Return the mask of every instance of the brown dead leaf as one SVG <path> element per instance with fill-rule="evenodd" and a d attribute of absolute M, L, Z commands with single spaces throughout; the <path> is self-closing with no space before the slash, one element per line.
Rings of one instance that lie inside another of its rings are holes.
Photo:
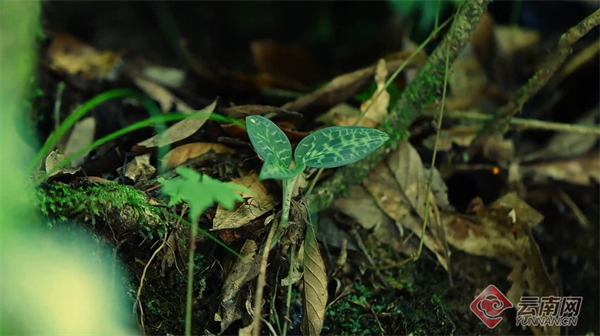
<path fill-rule="evenodd" d="M 282 115 L 286 114 L 289 115 L 298 116 L 299 114 L 295 112 L 286 110 L 278 107 L 273 106 L 261 105 L 237 105 L 229 107 L 223 109 L 226 114 L 231 117 L 238 118 L 244 118 L 251 115 L 260 115 L 271 114 Z"/>
<path fill-rule="evenodd" d="M 211 231 L 227 229 L 235 229 L 244 226 L 253 220 L 272 210 L 279 203 L 269 195 L 264 185 L 258 178 L 257 173 L 252 173 L 241 178 L 232 180 L 232 183 L 241 185 L 251 190 L 255 195 L 247 195 L 242 192 L 238 193 L 247 200 L 234 210 L 228 210 L 219 205 L 216 212 Z"/>
<path fill-rule="evenodd" d="M 591 185 L 593 181 L 600 184 L 600 154 L 594 150 L 588 153 L 572 159 L 538 163 L 534 164 L 524 165 L 519 168 L 520 176 L 532 178 L 536 182 L 541 182 L 550 179 L 586 186 Z"/>
<path fill-rule="evenodd" d="M 437 151 L 447 151 L 452 149 L 453 144 L 462 147 L 468 147 L 477 135 L 480 129 L 479 127 L 463 126 L 460 126 L 449 129 L 445 129 L 440 131 L 437 147 Z M 435 144 L 436 134 L 433 134 L 423 141 L 423 145 L 427 148 L 433 150 Z"/>
<path fill-rule="evenodd" d="M 557 159 L 574 157 L 587 152 L 597 144 L 598 144 L 598 135 L 592 134 L 571 132 L 557 133 L 547 144 L 545 148 L 537 152 L 526 155 L 523 159 L 523 161 L 528 161 L 542 158 L 545 159 Z M 599 107 L 595 106 L 594 108 L 587 112 L 580 118 L 573 123 L 577 124 L 595 124 L 598 113 Z"/>
<path fill-rule="evenodd" d="M 348 196 L 337 199 L 334 204 L 341 212 L 354 219 L 366 230 L 373 230 L 373 236 L 380 242 L 398 250 L 402 248 L 402 238 L 398 229 L 391 218 L 388 217 L 374 201 L 373 196 L 366 191 L 363 186 L 355 186 L 350 191 Z"/>
<path fill-rule="evenodd" d="M 452 214 L 446 213 L 442 215 L 445 225 L 448 242 L 453 246 L 470 254 L 484 256 L 514 263 L 519 262 L 521 253 L 514 237 L 513 227 L 517 221 L 531 228 L 539 223 L 544 218 L 526 203 L 518 198 L 514 192 L 500 198 L 487 208 L 479 198 L 474 199 L 469 206 L 466 215 Z"/>
<path fill-rule="evenodd" d="M 375 73 L 375 65 L 338 76 L 333 79 L 323 87 L 305 96 L 299 98 L 292 102 L 285 104 L 282 108 L 294 111 L 302 111 L 314 105 L 321 105 L 334 106 L 345 101 L 361 89 Z M 410 56 L 411 52 L 403 52 L 395 54 L 396 59 L 387 60 L 387 69 L 388 73 L 394 71 Z M 423 51 L 409 61 L 408 67 L 421 67 L 425 62 L 427 57 Z"/>
<path fill-rule="evenodd" d="M 442 209 L 451 207 L 450 203 L 448 199 L 448 188 L 441 176 L 438 170 L 434 167 L 431 191 L 435 195 L 435 200 L 439 208 Z M 430 169 L 424 168 L 424 175 L 428 178 L 430 173 Z"/>
<path fill-rule="evenodd" d="M 555 285 L 552 281 L 545 267 L 539 248 L 532 235 L 531 230 L 532 226 L 541 220 L 541 216 L 532 209 L 522 218 L 516 215 L 513 230 L 516 247 L 521 259 L 520 262 L 514 263 L 514 268 L 509 276 L 509 280 L 514 284 L 506 294 L 512 302 L 520 302 L 521 297 L 525 294 L 538 297 L 557 296 L 559 295 Z M 535 335 L 560 335 L 560 326 L 550 326 L 538 327 L 532 326 L 531 328 Z M 513 203 L 517 198 L 512 196 L 512 200 L 506 198 L 505 203 Z M 515 209 L 517 213 L 523 213 L 523 209 L 519 210 Z M 526 204 L 519 200 L 521 205 Z"/>
<path fill-rule="evenodd" d="M 179 146 L 173 149 L 168 153 L 164 157 L 161 161 L 161 169 L 172 169 L 186 162 L 187 160 L 198 157 L 212 151 L 217 154 L 235 154 L 234 150 L 219 143 L 210 143 L 199 142 L 195 143 L 191 143 Z"/>
<path fill-rule="evenodd" d="M 360 109 L 364 114 L 363 118 L 367 118 L 374 121 L 377 126 L 388 116 L 388 107 L 390 99 L 390 95 L 385 89 L 385 85 L 388 73 L 386 63 L 384 59 L 380 59 L 376 67 L 375 74 L 375 80 L 377 88 L 372 97 L 368 100 L 361 104 Z M 375 98 L 379 93 L 379 96 L 368 111 L 366 110 Z"/>
<path fill-rule="evenodd" d="M 125 172 L 125 176 L 132 180 L 133 182 L 137 182 L 139 180 L 149 180 L 156 172 L 156 168 L 150 164 L 150 160 L 151 154 L 147 153 L 136 157 L 130 162 L 126 166 Z M 117 170 L 119 174 L 122 172 L 122 167 Z"/>
<path fill-rule="evenodd" d="M 478 61 L 473 48 L 472 44 L 468 44 L 466 48 L 460 53 L 452 67 L 451 73 L 449 79 L 448 85 L 450 89 L 450 94 L 446 97 L 445 108 L 452 111 L 473 109 L 479 107 L 484 97 L 485 88 L 488 84 L 488 80 L 483 68 Z"/>
<path fill-rule="evenodd" d="M 158 147 L 162 147 L 187 138 L 199 130 L 209 118 L 209 114 L 213 112 L 216 106 L 217 101 L 214 101 L 212 104 L 197 112 L 206 114 L 206 117 L 190 118 L 182 120 L 169 127 L 164 133 L 156 135 L 148 139 L 137 144 L 132 150 L 136 152 L 141 152 Z"/>
<path fill-rule="evenodd" d="M 413 209 L 409 200 L 405 197 L 403 192 L 399 187 L 392 172 L 386 163 L 382 162 L 375 168 L 363 182 L 364 186 L 373 196 L 380 208 L 390 217 L 394 220 L 415 233 L 419 237 L 421 236 L 422 222 L 421 218 L 412 215 Z M 431 232 L 431 230 L 427 230 L 424 240 L 425 246 L 434 253 L 442 266 L 447 270 L 449 269 L 448 261 L 445 256 L 446 254 L 446 248 Z"/>
<path fill-rule="evenodd" d="M 141 89 L 160 104 L 162 112 L 169 112 L 174 105 L 178 112 L 187 113 L 193 112 L 193 109 L 180 99 L 174 95 L 167 89 L 160 85 L 154 82 L 138 76 L 133 78 L 133 79 L 137 86 Z"/>
<path fill-rule="evenodd" d="M 394 176 L 395 180 L 412 207 L 423 220 L 425 216 L 425 206 L 426 198 L 429 198 L 428 229 L 433 233 L 433 237 L 439 241 L 439 245 L 444 247 L 443 252 L 444 259 L 449 263 L 449 257 L 444 227 L 439 215 L 438 208 L 433 193 L 427 194 L 427 190 L 428 176 L 426 176 L 421 158 L 417 152 L 408 141 L 401 141 L 397 149 L 388 156 L 386 162 Z"/>
<path fill-rule="evenodd" d="M 112 51 L 100 51 L 70 35 L 64 34 L 57 34 L 52 37 L 52 41 L 46 51 L 50 61 L 50 67 L 58 71 L 73 75 L 77 75 L 89 80 L 93 79 L 98 80 L 107 79 L 115 70 L 121 59 L 121 53 L 116 53 Z"/>
<path fill-rule="evenodd" d="M 298 131 L 293 123 L 285 121 L 282 121 L 275 124 L 285 133 L 288 138 L 292 143 L 301 141 L 303 139 L 310 134 L 310 132 L 306 132 Z"/>
<path fill-rule="evenodd" d="M 51 173 L 47 177 L 48 180 L 62 176 L 67 175 L 74 175 L 80 171 L 81 171 L 81 168 L 71 168 L 63 166 L 63 167 L 54 172 L 52 172 L 58 164 L 62 163 L 65 160 L 66 156 L 62 154 L 59 154 L 58 150 L 54 150 L 46 157 L 45 162 L 45 169 L 46 173 Z"/>
<path fill-rule="evenodd" d="M 378 124 L 374 121 L 370 119 L 365 117 L 361 118 L 359 122 L 355 124 L 356 120 L 360 117 L 356 116 L 352 116 L 336 115 L 335 114 L 334 125 L 339 126 L 355 126 L 353 125 L 373 128 L 377 128 Z"/>
<path fill-rule="evenodd" d="M 304 257 L 303 298 L 305 315 L 303 317 L 301 328 L 304 335 L 320 335 L 324 323 L 326 307 L 328 298 L 328 283 L 325 264 L 321 255 L 316 237 L 316 233 L 312 224 L 307 226 L 306 234 L 306 238 L 304 242 Z"/>
<path fill-rule="evenodd" d="M 506 167 L 510 161 L 514 158 L 514 154 L 515 154 L 513 141 L 510 139 L 504 139 L 502 135 L 498 134 L 494 134 L 496 135 L 488 137 L 486 142 L 483 145 L 483 150 L 482 152 L 485 158 L 492 160 L 498 163 L 501 167 Z"/>
<path fill-rule="evenodd" d="M 182 86 L 186 79 L 186 72 L 180 69 L 175 68 L 171 68 L 153 65 L 144 67 L 142 71 L 143 76 L 147 79 L 155 83 L 165 86 L 174 88 L 178 88 Z"/>
<path fill-rule="evenodd" d="M 258 246 L 254 240 L 248 239 L 244 244 L 240 252 L 241 258 L 238 257 L 231 271 L 226 277 L 222 288 L 221 301 L 221 306 L 226 310 L 235 309 L 236 298 L 239 294 L 239 292 L 243 285 L 253 279 L 258 275 L 260 266 L 260 255 L 257 254 Z M 222 322 L 222 330 L 225 330 L 228 326 L 223 326 Z M 226 321 L 230 323 L 234 321 Z"/>
<path fill-rule="evenodd" d="M 64 149 L 64 153 L 67 157 L 88 146 L 94 141 L 96 122 L 94 117 L 88 117 L 79 121 L 74 125 L 70 133 Z M 86 156 L 88 155 L 89 151 L 72 160 L 70 164 L 73 168 L 79 166 L 83 163 Z"/>

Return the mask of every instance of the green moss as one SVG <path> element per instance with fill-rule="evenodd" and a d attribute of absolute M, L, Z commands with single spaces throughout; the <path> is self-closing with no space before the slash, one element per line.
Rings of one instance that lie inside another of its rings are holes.
<path fill-rule="evenodd" d="M 99 221 L 122 220 L 126 222 L 127 218 L 122 218 L 125 213 L 129 214 L 128 218 L 134 218 L 140 221 L 136 223 L 138 233 L 145 238 L 154 239 L 156 233 L 160 238 L 164 233 L 164 226 L 149 226 L 147 219 L 151 218 L 157 221 L 161 218 L 161 209 L 148 204 L 148 197 L 142 192 L 132 187 L 115 183 L 101 183 L 95 184 L 89 183 L 85 185 L 76 186 L 60 183 L 52 183 L 38 189 L 36 194 L 39 207 L 44 215 L 63 221 L 69 219 L 74 219 L 91 222 L 93 226 Z M 111 213 L 115 218 L 110 218 Z"/>

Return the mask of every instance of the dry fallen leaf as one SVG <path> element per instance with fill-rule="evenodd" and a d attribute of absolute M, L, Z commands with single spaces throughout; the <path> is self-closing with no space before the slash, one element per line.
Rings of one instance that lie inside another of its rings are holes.
<path fill-rule="evenodd" d="M 279 115 L 286 114 L 296 116 L 300 116 L 296 112 L 285 110 L 281 108 L 273 106 L 261 105 L 238 105 L 229 107 L 223 109 L 226 114 L 231 117 L 238 118 L 245 118 L 246 116 L 255 115 L 275 114 Z"/>
<path fill-rule="evenodd" d="M 254 240 L 248 239 L 244 244 L 240 252 L 241 258 L 238 257 L 232 269 L 225 279 L 223 284 L 221 297 L 222 315 L 225 316 L 236 316 L 236 314 L 231 314 L 227 311 L 233 311 L 237 308 L 236 304 L 238 300 L 239 293 L 243 285 L 253 279 L 258 275 L 260 266 L 260 255 L 257 254 L 258 246 Z M 221 324 L 221 331 L 224 331 L 234 320 L 228 320 L 222 319 Z"/>
<path fill-rule="evenodd" d="M 427 227 L 432 233 L 434 238 L 439 241 L 439 245 L 444 247 L 442 251 L 444 259 L 449 263 L 449 257 L 444 227 L 439 215 L 438 209 L 433 192 L 427 195 L 427 185 L 429 176 L 425 176 L 425 171 L 420 156 L 408 141 L 403 141 L 399 143 L 398 148 L 387 157 L 386 162 L 390 169 L 398 185 L 406 198 L 410 203 L 421 219 L 425 219 L 425 207 L 426 199 L 429 198 L 428 217 Z"/>
<path fill-rule="evenodd" d="M 138 76 L 133 78 L 133 79 L 137 86 L 141 89 L 160 104 L 162 112 L 169 112 L 174 105 L 178 112 L 186 113 L 187 112 L 192 113 L 193 109 L 189 107 L 186 103 L 174 95 L 167 89 L 160 85 L 154 82 Z"/>
<path fill-rule="evenodd" d="M 284 105 L 284 109 L 295 111 L 302 111 L 314 105 L 323 105 L 334 106 L 345 101 L 361 89 L 375 73 L 375 65 L 335 77 L 323 87 L 309 94 Z M 395 55 L 396 59 L 387 59 L 387 72 L 393 72 L 410 56 L 411 52 L 402 52 Z M 408 67 L 422 66 L 425 62 L 427 57 L 424 53 L 420 53 L 409 61 Z"/>
<path fill-rule="evenodd" d="M 151 154 L 147 153 L 136 157 L 130 162 L 126 165 L 125 172 L 125 176 L 132 180 L 134 182 L 141 180 L 149 180 L 156 172 L 156 168 L 150 164 L 150 160 Z M 120 175 L 122 167 L 117 170 Z"/>
<path fill-rule="evenodd" d="M 217 154 L 235 154 L 234 150 L 219 143 L 212 143 L 198 142 L 196 143 L 191 143 L 179 146 L 173 149 L 162 158 L 161 163 L 161 169 L 172 169 L 186 162 L 187 160 L 198 157 L 212 151 Z"/>
<path fill-rule="evenodd" d="M 586 186 L 591 185 L 593 181 L 600 184 L 600 155 L 598 151 L 592 150 L 591 152 L 571 159 L 524 165 L 519 167 L 520 176 L 532 178 L 536 182 L 541 182 L 550 179 Z"/>
<path fill-rule="evenodd" d="M 478 134 L 480 127 L 464 126 L 458 126 L 450 129 L 445 129 L 440 131 L 437 147 L 437 151 L 447 151 L 452 149 L 453 143 L 461 147 L 468 147 Z M 423 140 L 423 145 L 427 148 L 433 150 L 435 144 L 436 134 L 434 134 Z"/>
<path fill-rule="evenodd" d="M 254 173 L 238 179 L 234 179 L 232 183 L 241 185 L 251 190 L 255 194 L 252 196 L 239 193 L 247 200 L 234 210 L 228 210 L 219 205 L 217 209 L 213 223 L 212 231 L 218 230 L 239 228 L 247 224 L 251 221 L 261 216 L 274 208 L 279 203 L 269 195 L 264 185 L 258 178 L 258 174 Z"/>
<path fill-rule="evenodd" d="M 304 284 L 303 288 L 304 314 L 301 328 L 304 335 L 320 335 L 324 323 L 326 307 L 328 298 L 328 284 L 325 264 L 321 255 L 316 237 L 316 233 L 312 224 L 306 228 L 306 238 L 304 242 L 304 275 L 303 280 Z"/>
<path fill-rule="evenodd" d="M 380 59 L 376 67 L 375 74 L 375 80 L 377 88 L 372 97 L 361 105 L 360 109 L 362 113 L 366 112 L 362 118 L 367 118 L 373 121 L 378 125 L 388 116 L 388 107 L 390 99 L 390 95 L 385 89 L 385 85 L 388 73 L 386 63 L 384 59 Z M 365 111 L 376 97 L 378 93 L 379 95 L 369 110 Z"/>
<path fill-rule="evenodd" d="M 54 150 L 46 157 L 45 162 L 45 169 L 46 173 L 51 173 L 47 177 L 48 180 L 54 178 L 66 175 L 73 175 L 82 170 L 80 168 L 71 168 L 63 166 L 63 167 L 54 172 L 52 172 L 58 164 L 62 163 L 66 157 L 65 155 L 61 154 L 56 150 Z"/>
<path fill-rule="evenodd" d="M 146 140 L 141 142 L 134 146 L 133 151 L 141 152 L 158 147 L 162 147 L 187 138 L 199 130 L 209 118 L 209 115 L 214 111 L 217 101 L 197 112 L 207 115 L 206 116 L 190 118 L 182 120 L 169 127 L 164 133 L 156 135 Z"/>
<path fill-rule="evenodd" d="M 106 79 L 115 72 L 117 66 L 120 62 L 121 54 L 110 51 L 99 51 L 70 35 L 64 34 L 57 34 L 53 36 L 52 41 L 46 51 L 50 60 L 50 67 L 59 71 L 74 75 L 78 75 L 85 79 L 95 79 L 97 80 Z"/>
<path fill-rule="evenodd" d="M 549 141 L 544 149 L 527 155 L 523 158 L 523 161 L 528 161 L 541 158 L 546 159 L 557 159 L 574 157 L 587 152 L 597 144 L 598 144 L 598 136 L 594 134 L 570 132 L 557 133 L 550 141 Z M 587 112 L 580 118 L 573 123 L 576 124 L 588 124 L 592 125 L 596 124 L 598 116 L 598 111 L 599 107 L 595 106 L 594 108 Z"/>
<path fill-rule="evenodd" d="M 88 146 L 94 141 L 94 138 L 96 126 L 96 122 L 94 117 L 88 117 L 78 122 L 74 125 L 64 148 L 64 153 L 67 157 Z M 80 166 L 89 152 L 84 153 L 78 157 L 73 159 L 70 164 L 73 167 Z"/>
<path fill-rule="evenodd" d="M 334 206 L 349 217 L 353 218 L 366 230 L 373 230 L 372 235 L 380 242 L 398 250 L 402 249 L 402 238 L 398 229 L 393 220 L 386 215 L 377 205 L 374 201 L 373 196 L 366 191 L 362 186 L 355 186 L 350 191 L 348 196 L 337 199 Z M 321 232 L 320 226 L 318 231 Z"/>
<path fill-rule="evenodd" d="M 409 200 L 404 196 L 403 191 L 399 188 L 398 183 L 395 179 L 393 173 L 384 161 L 375 168 L 363 182 L 366 189 L 372 194 L 378 205 L 386 214 L 398 223 L 412 231 L 419 237 L 421 236 L 422 222 L 421 218 L 413 215 L 413 209 Z M 442 266 L 447 270 L 449 270 L 448 260 L 446 258 L 446 247 L 437 239 L 433 235 L 430 230 L 427 229 L 424 241 L 425 246 L 434 253 Z"/>

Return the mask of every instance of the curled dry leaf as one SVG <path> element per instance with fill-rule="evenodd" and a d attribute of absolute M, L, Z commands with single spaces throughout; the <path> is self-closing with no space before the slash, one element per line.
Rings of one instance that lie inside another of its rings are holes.
<path fill-rule="evenodd" d="M 555 161 L 524 165 L 519 168 L 520 175 L 524 177 L 529 177 L 538 182 L 544 181 L 550 179 L 561 181 L 584 186 L 591 185 L 593 182 L 600 183 L 600 154 L 596 151 L 592 151 L 584 155 L 572 159 Z"/>
<path fill-rule="evenodd" d="M 164 156 L 161 163 L 163 169 L 172 169 L 186 162 L 187 160 L 198 157 L 211 151 L 217 154 L 234 154 L 235 150 L 218 143 L 210 143 L 199 142 L 195 143 L 190 143 L 175 148 Z"/>
<path fill-rule="evenodd" d="M 452 149 L 453 144 L 462 147 L 468 147 L 478 134 L 480 127 L 463 126 L 459 126 L 449 129 L 445 129 L 440 131 L 437 147 L 437 151 L 448 151 Z M 435 144 L 436 134 L 433 134 L 423 141 L 423 145 L 427 148 L 433 150 Z"/>
<path fill-rule="evenodd" d="M 237 309 L 236 304 L 237 303 L 240 290 L 244 284 L 252 280 L 258 275 L 260 266 L 260 255 L 257 254 L 258 246 L 254 240 L 249 239 L 245 243 L 240 252 L 242 258 L 238 258 L 231 271 L 225 279 L 222 289 L 221 299 L 222 313 L 223 316 L 236 316 L 228 312 Z M 221 319 L 221 330 L 223 331 L 235 320 L 227 320 Z"/>
<path fill-rule="evenodd" d="M 304 335 L 320 335 L 324 323 L 326 307 L 328 298 L 327 284 L 328 284 L 326 271 L 324 262 L 319 249 L 315 230 L 313 224 L 308 224 L 306 232 L 306 238 L 304 242 L 304 275 L 303 280 L 304 284 L 303 297 L 305 314 L 303 317 L 301 328 Z"/>
<path fill-rule="evenodd" d="M 54 150 L 46 157 L 45 162 L 45 169 L 46 173 L 49 173 L 47 177 L 48 180 L 62 176 L 67 175 L 73 175 L 81 171 L 81 168 L 75 168 L 63 167 L 55 171 L 54 172 L 55 167 L 64 161 L 66 157 L 62 154 L 59 154 L 57 150 Z"/>
<path fill-rule="evenodd" d="M 158 147 L 162 147 L 187 138 L 199 130 L 209 118 L 209 116 L 215 109 L 217 101 L 214 101 L 212 104 L 197 112 L 202 113 L 206 116 L 188 118 L 180 121 L 169 127 L 164 133 L 156 135 L 146 140 L 141 142 L 134 146 L 133 151 L 137 152 L 141 152 Z"/>
<path fill-rule="evenodd" d="M 234 179 L 232 183 L 241 185 L 251 190 L 255 196 L 246 195 L 241 192 L 239 193 L 247 200 L 235 209 L 230 211 L 219 205 L 217 209 L 213 223 L 212 231 L 218 230 L 239 228 L 247 224 L 257 218 L 272 210 L 278 202 L 269 195 L 264 185 L 258 178 L 258 174 L 254 173 L 238 179 Z"/>
<path fill-rule="evenodd" d="M 301 116 L 300 114 L 295 112 L 286 110 L 278 107 L 273 106 L 259 105 L 238 105 L 229 107 L 223 109 L 226 114 L 231 117 L 238 118 L 244 118 L 251 115 L 261 115 L 270 114 L 283 115 L 283 114 L 295 116 Z"/>
<path fill-rule="evenodd" d="M 547 144 L 545 148 L 540 151 L 528 155 L 524 157 L 523 161 L 527 161 L 537 159 L 558 159 L 575 157 L 587 152 L 597 144 L 598 144 L 598 136 L 594 134 L 570 132 L 557 133 Z M 587 124 L 594 125 L 598 116 L 598 105 L 585 114 L 574 123 L 577 124 Z"/>
<path fill-rule="evenodd" d="M 150 164 L 150 160 L 151 154 L 147 153 L 136 157 L 130 162 L 126 166 L 125 172 L 125 176 L 132 180 L 133 182 L 137 182 L 139 180 L 149 180 L 156 172 L 156 168 Z M 122 167 L 116 171 L 120 174 L 122 171 Z"/>
<path fill-rule="evenodd" d="M 474 255 L 483 256 L 510 262 L 515 262 L 518 258 L 517 248 L 511 230 L 512 224 L 508 214 L 511 210 L 510 208 L 498 205 L 492 205 L 486 208 L 481 199 L 475 198 L 470 204 L 465 215 L 443 213 L 442 217 L 445 224 L 446 232 L 446 236 L 449 244 L 458 249 Z"/>
<path fill-rule="evenodd" d="M 52 37 L 52 41 L 46 51 L 50 61 L 50 67 L 58 71 L 74 75 L 80 76 L 85 79 L 92 80 L 98 80 L 107 79 L 113 75 L 121 59 L 121 54 L 110 51 L 100 51 L 70 35 L 64 34 L 57 34 Z"/>
<path fill-rule="evenodd" d="M 507 295 L 512 303 L 516 304 L 525 293 L 535 296 L 558 296 L 558 293 L 547 272 L 542 259 L 539 248 L 531 233 L 532 228 L 542 220 L 543 216 L 523 201 L 513 192 L 502 197 L 486 208 L 478 197 L 472 201 L 466 215 L 448 214 L 444 215 L 448 240 L 450 244 L 459 249 L 471 254 L 488 257 L 511 263 L 514 268 L 508 278 L 513 284 Z M 545 330 L 531 328 L 537 335 L 559 335 L 560 328 L 551 327 Z"/>
<path fill-rule="evenodd" d="M 334 106 L 345 101 L 362 89 L 375 72 L 375 65 L 335 77 L 323 87 L 305 96 L 299 98 L 283 106 L 284 109 L 296 111 L 302 111 L 314 105 L 323 105 Z M 388 73 L 394 71 L 408 58 L 412 52 L 403 52 L 395 54 L 396 59 L 387 59 L 387 69 Z M 427 57 L 423 51 L 409 61 L 408 67 L 422 66 L 425 62 Z"/>
<path fill-rule="evenodd" d="M 428 228 L 439 243 L 439 245 L 443 247 L 442 254 L 445 260 L 449 263 L 449 257 L 444 227 L 440 218 L 434 194 L 433 193 L 427 194 L 427 190 L 428 176 L 425 175 L 425 171 L 420 156 L 408 141 L 404 141 L 399 144 L 397 149 L 389 155 L 386 161 L 397 183 L 404 195 L 421 219 L 425 219 L 425 203 L 427 198 L 429 198 L 428 219 Z"/>
<path fill-rule="evenodd" d="M 372 97 L 361 105 L 360 110 L 364 113 L 364 118 L 371 119 L 377 126 L 388 116 L 388 107 L 390 100 L 390 95 L 385 88 L 386 79 L 388 74 L 386 63 L 384 59 L 380 59 L 376 67 L 375 74 L 375 80 L 377 88 Z M 376 97 L 378 97 L 377 98 L 371 107 L 367 112 L 366 110 Z M 379 94 L 379 97 L 376 95 Z"/>
<path fill-rule="evenodd" d="M 373 230 L 373 236 L 380 242 L 398 250 L 402 250 L 402 241 L 400 233 L 393 220 L 382 211 L 374 201 L 373 196 L 367 192 L 363 186 L 355 186 L 350 191 L 348 196 L 340 198 L 334 203 L 335 207 L 348 216 L 354 218 L 365 230 Z M 319 226 L 319 233 L 323 229 Z M 335 224 L 331 223 L 330 226 L 334 226 L 335 230 Z"/>
<path fill-rule="evenodd" d="M 286 135 L 290 141 L 291 142 L 298 142 L 300 141 L 310 134 L 310 132 L 303 132 L 296 130 L 296 127 L 291 123 L 290 122 L 282 121 L 283 122 L 278 122 L 277 125 Z"/>
<path fill-rule="evenodd" d="M 76 123 L 73 127 L 66 142 L 64 149 L 64 153 L 67 157 L 88 146 L 93 142 L 96 128 L 96 121 L 94 117 L 88 117 Z M 70 164 L 73 168 L 79 166 L 83 163 L 86 156 L 88 155 L 89 151 L 73 159 Z"/>
<path fill-rule="evenodd" d="M 421 218 L 413 215 L 413 209 L 409 200 L 405 197 L 403 192 L 396 181 L 392 172 L 385 162 L 378 164 L 375 168 L 363 182 L 364 186 L 374 197 L 379 207 L 390 217 L 398 223 L 414 232 L 419 237 L 421 236 L 422 222 Z M 449 271 L 448 259 L 444 256 L 447 254 L 445 245 L 432 234 L 431 230 L 427 230 L 424 239 L 425 246 L 434 253 L 442 266 Z"/>
<path fill-rule="evenodd" d="M 160 85 L 154 82 L 144 78 L 138 76 L 133 78 L 133 79 L 137 86 L 141 89 L 160 104 L 162 112 L 169 112 L 174 105 L 178 112 L 187 113 L 193 112 L 193 109 L 189 107 L 186 103 L 174 95 L 167 89 Z"/>

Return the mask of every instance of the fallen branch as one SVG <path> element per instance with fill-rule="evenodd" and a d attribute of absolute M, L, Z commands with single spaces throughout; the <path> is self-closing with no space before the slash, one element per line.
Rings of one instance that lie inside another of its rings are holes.
<path fill-rule="evenodd" d="M 410 83 L 390 114 L 381 124 L 380 129 L 390 134 L 390 140 L 371 155 L 358 163 L 346 166 L 337 170 L 333 176 L 318 187 L 311 200 L 311 207 L 315 210 L 320 210 L 328 207 L 339 197 L 353 186 L 361 182 L 375 166 L 381 162 L 390 152 L 396 148 L 399 142 L 406 138 L 408 126 L 419 116 L 423 107 L 435 102 L 437 94 L 444 82 L 446 59 L 453 63 L 467 43 L 471 40 L 474 31 L 490 0 L 465 1 L 459 9 L 451 28 L 454 32 L 451 37 L 448 33 L 429 58 L 415 79 Z"/>

